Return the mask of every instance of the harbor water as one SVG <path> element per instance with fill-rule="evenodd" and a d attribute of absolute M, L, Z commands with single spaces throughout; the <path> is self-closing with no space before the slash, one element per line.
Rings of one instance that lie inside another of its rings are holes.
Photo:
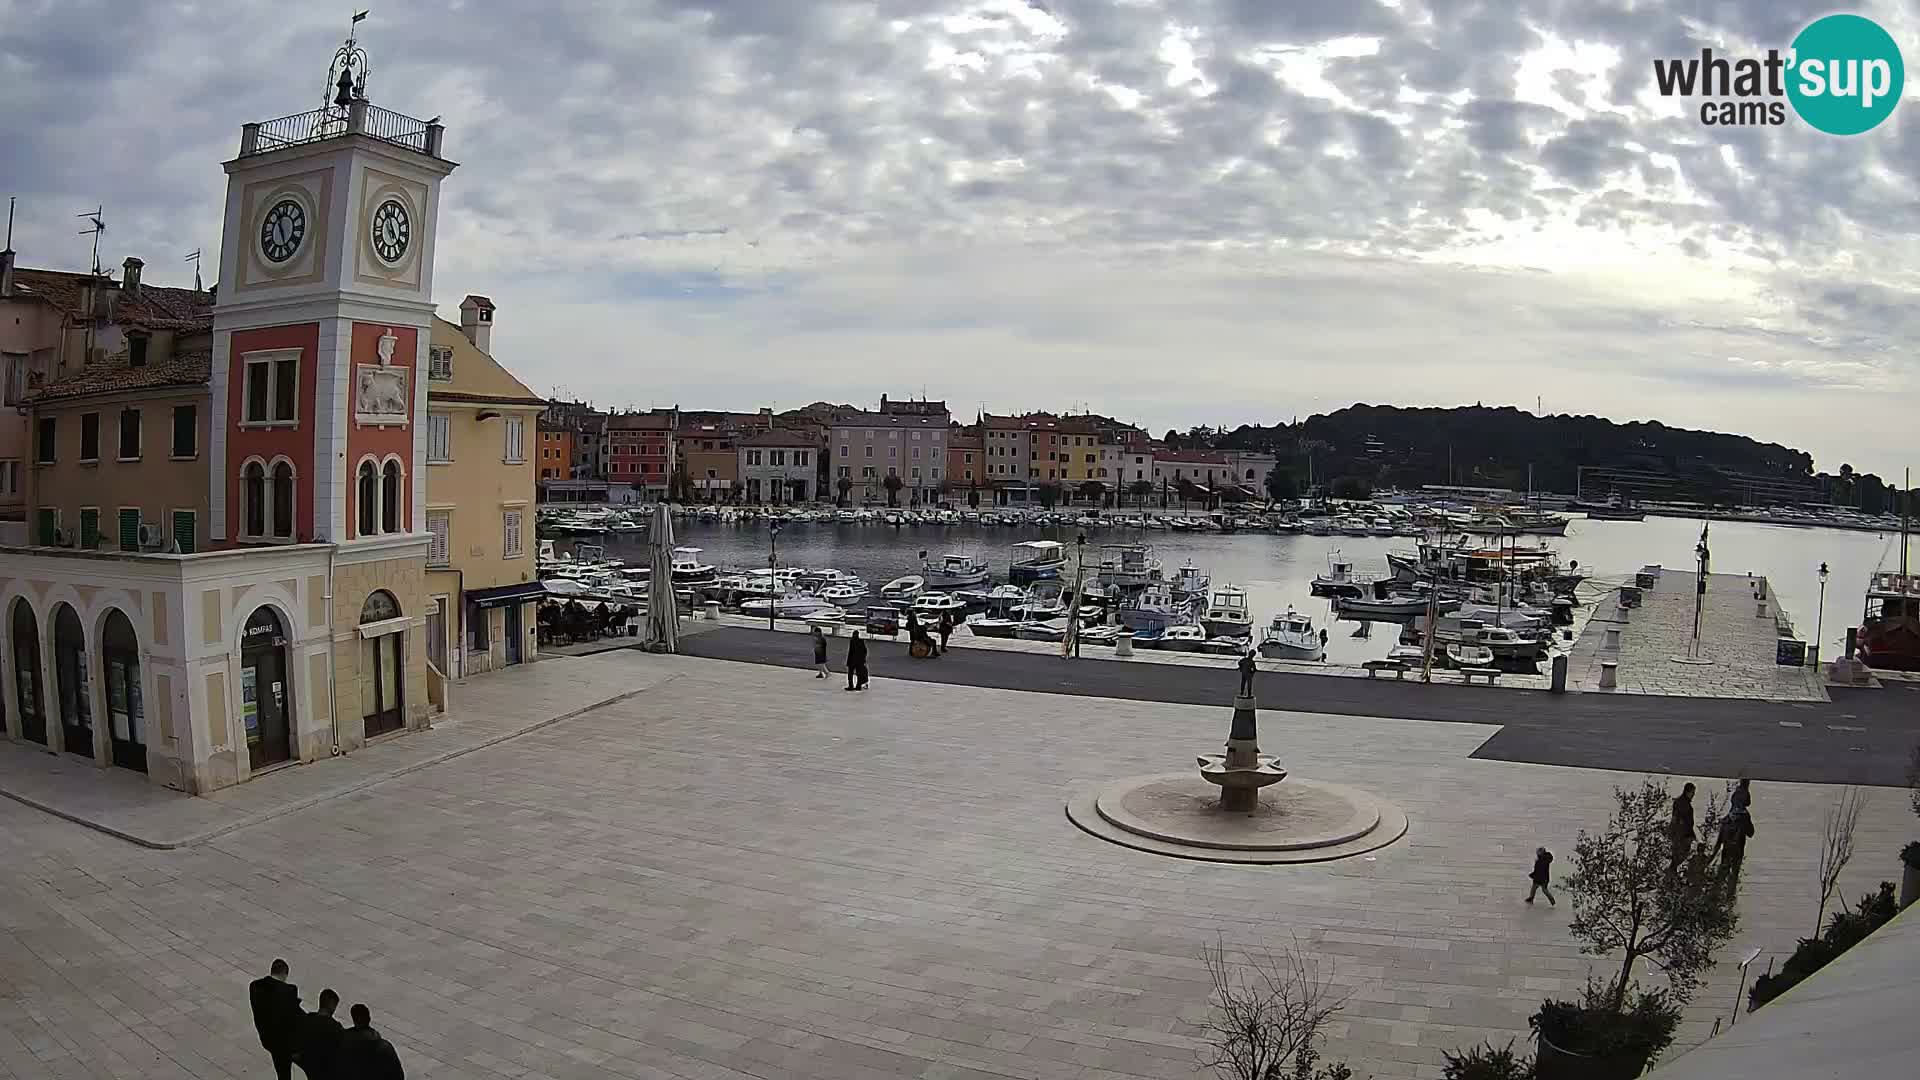
<path fill-rule="evenodd" d="M 1325 572 L 1335 551 L 1363 577 L 1387 574 L 1386 552 L 1414 550 L 1417 541 L 1409 538 L 1142 531 L 1111 528 L 1086 531 L 1088 568 L 1097 567 L 1102 546 L 1130 542 L 1149 543 L 1169 576 L 1188 560 L 1211 575 L 1214 585 L 1231 584 L 1246 588 L 1257 627 L 1290 605 L 1328 629 L 1328 661 L 1351 665 L 1384 656 L 1399 638 L 1395 624 L 1374 624 L 1364 639 L 1351 636 L 1363 624 L 1333 620 L 1329 600 L 1311 594 L 1311 579 Z M 1897 566 L 1899 535 L 1735 522 L 1714 522 L 1708 537 L 1713 573 L 1765 575 L 1801 639 L 1813 642 L 1821 591 L 1817 568 L 1829 565 L 1822 656 L 1837 656 L 1847 627 L 1859 621 L 1868 577 L 1882 561 Z M 1069 545 L 1068 580 L 1077 529 L 965 525 L 888 525 L 881 523 L 787 522 L 777 537 L 780 565 L 836 568 L 862 576 L 874 591 L 897 576 L 921 573 L 921 552 L 934 559 L 953 552 L 987 559 L 997 581 L 1005 581 L 1010 545 L 1023 540 L 1054 539 Z M 1521 544 L 1544 543 L 1590 577 L 1578 595 L 1590 603 L 1649 563 L 1692 572 L 1701 522 L 1682 518 L 1650 517 L 1641 522 L 1597 521 L 1574 517 L 1565 537 L 1523 537 Z M 676 543 L 702 548 L 702 560 L 724 568 L 765 567 L 769 558 L 766 523 L 721 523 L 688 518 L 675 521 Z M 638 533 L 609 535 L 602 541 L 609 556 L 644 564 L 647 548 Z"/>

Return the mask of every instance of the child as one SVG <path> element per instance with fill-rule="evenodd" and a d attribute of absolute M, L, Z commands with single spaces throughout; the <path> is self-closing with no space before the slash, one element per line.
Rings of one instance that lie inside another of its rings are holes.
<path fill-rule="evenodd" d="M 1547 849 L 1541 847 L 1536 850 L 1535 862 L 1530 875 L 1532 885 L 1525 899 L 1525 903 L 1533 903 L 1536 891 L 1544 893 L 1551 904 L 1557 907 L 1557 902 L 1549 887 L 1550 876 L 1549 871 L 1553 856 Z"/>

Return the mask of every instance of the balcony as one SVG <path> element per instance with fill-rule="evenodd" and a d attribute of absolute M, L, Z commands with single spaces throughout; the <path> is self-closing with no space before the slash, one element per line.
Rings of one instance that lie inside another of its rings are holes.
<path fill-rule="evenodd" d="M 344 108 L 331 106 L 264 122 L 244 124 L 239 156 L 245 157 L 356 134 L 370 137 L 392 145 L 437 158 L 441 156 L 444 126 L 436 122 L 422 121 L 360 100 Z"/>

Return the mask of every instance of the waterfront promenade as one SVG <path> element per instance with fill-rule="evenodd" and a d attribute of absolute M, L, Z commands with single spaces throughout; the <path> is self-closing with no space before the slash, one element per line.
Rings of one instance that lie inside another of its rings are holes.
<path fill-rule="evenodd" d="M 0 803 L 0 1077 L 243 1078 L 265 1073 L 246 1007 L 245 983 L 283 954 L 309 1003 L 324 985 L 367 1004 L 416 1077 L 474 1080 L 532 1077 L 1119 1080 L 1190 1078 L 1207 992 L 1201 949 L 1222 937 L 1236 948 L 1300 944 L 1348 998 L 1327 1050 L 1366 1077 L 1436 1078 L 1444 1049 L 1520 1037 L 1541 996 L 1574 992 L 1590 966 L 1566 931 L 1568 908 L 1520 903 L 1534 846 L 1569 852 L 1577 830 L 1604 820 L 1611 786 L 1635 775 L 1485 759 L 1486 725 L 1265 710 L 1261 742 L 1297 772 L 1391 793 L 1413 818 L 1407 837 L 1369 857 L 1301 867 L 1238 867 L 1158 858 L 1086 837 L 1061 812 L 1070 793 L 1106 779 L 1189 762 L 1224 736 L 1225 707 L 901 681 L 884 655 L 865 695 L 784 667 L 619 651 L 475 679 L 456 688 L 458 709 L 484 723 L 494 696 L 584 712 L 313 802 L 302 774 L 354 764 L 356 758 L 280 771 L 244 786 L 260 819 L 174 851 L 147 850 L 7 799 Z M 1743 884 L 1743 928 L 1683 1025 L 1681 1046 L 1699 1042 L 1735 996 L 1734 959 L 1756 946 L 1778 959 L 1813 923 L 1812 862 L 1829 787 L 1763 782 L 1754 787 L 1759 829 Z M 1897 870 L 1896 851 L 1913 831 L 1902 791 L 1873 790 L 1842 891 L 1850 898 Z M 391 745 L 456 736 L 465 719 Z M 267 814 L 283 792 L 301 806 Z"/>

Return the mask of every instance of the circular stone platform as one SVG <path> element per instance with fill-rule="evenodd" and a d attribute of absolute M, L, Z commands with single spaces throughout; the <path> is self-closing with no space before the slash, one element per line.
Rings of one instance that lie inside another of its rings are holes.
<path fill-rule="evenodd" d="M 1261 791 L 1258 807 L 1250 812 L 1232 812 L 1219 809 L 1219 788 L 1192 772 L 1147 775 L 1121 780 L 1078 796 L 1066 805 L 1067 816 L 1081 829 L 1101 839 L 1148 852 L 1198 860 L 1255 864 L 1278 864 L 1326 861 L 1362 854 L 1391 844 L 1408 830 L 1405 812 L 1356 788 L 1293 776 Z"/>

